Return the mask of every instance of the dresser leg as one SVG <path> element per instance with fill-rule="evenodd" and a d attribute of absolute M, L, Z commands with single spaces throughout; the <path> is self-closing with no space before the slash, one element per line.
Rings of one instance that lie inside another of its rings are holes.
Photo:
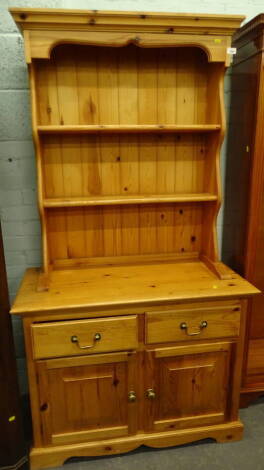
<path fill-rule="evenodd" d="M 243 435 L 244 429 L 243 425 L 241 423 L 241 428 L 238 428 L 226 433 L 222 435 L 217 436 L 215 439 L 217 443 L 222 443 L 238 441 L 243 439 Z"/>

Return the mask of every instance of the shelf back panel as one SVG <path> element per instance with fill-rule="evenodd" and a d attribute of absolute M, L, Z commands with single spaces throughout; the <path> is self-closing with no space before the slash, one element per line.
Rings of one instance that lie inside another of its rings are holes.
<path fill-rule="evenodd" d="M 49 247 L 51 261 L 62 259 L 73 259 L 93 257 L 104 257 L 164 253 L 174 253 L 199 252 L 201 247 L 202 222 L 204 209 L 203 203 L 185 204 L 150 204 L 144 205 L 73 208 L 59 208 L 46 210 Z"/>
<path fill-rule="evenodd" d="M 95 135 L 47 135 L 42 137 L 42 160 L 44 179 L 45 198 L 120 195 L 132 195 L 201 193 L 205 191 L 204 184 L 204 169 L 206 162 L 206 135 L 200 134 L 147 134 Z"/>
<path fill-rule="evenodd" d="M 201 49 L 193 47 L 165 48 L 142 48 L 132 45 L 118 48 L 75 45 L 58 45 L 52 52 L 50 61 L 36 60 L 36 82 L 38 109 L 38 123 L 42 125 L 117 124 L 206 124 L 207 111 L 208 73 L 217 65 L 208 63 L 206 55 Z"/>
<path fill-rule="evenodd" d="M 123 205 L 88 207 L 56 207 L 44 209 L 43 220 L 46 261 L 45 267 L 59 260 L 66 260 L 133 255 L 145 255 L 189 253 L 209 253 L 215 260 L 216 248 L 214 224 L 218 206 L 219 187 L 216 161 L 223 123 L 221 114 L 219 81 L 223 70 L 223 63 L 209 63 L 205 53 L 197 47 L 143 48 L 132 45 L 121 47 L 103 47 L 65 44 L 54 47 L 50 60 L 34 60 L 34 82 L 36 110 L 36 124 L 46 126 L 109 125 L 139 125 L 136 133 L 123 132 L 105 133 L 37 133 L 42 180 L 42 200 L 71 200 L 75 198 L 143 196 L 212 194 L 217 196 L 215 202 L 156 203 Z M 219 125 L 219 129 L 211 133 L 193 131 L 169 133 L 141 132 L 140 126 L 155 125 L 168 125 L 191 126 L 208 124 Z"/>

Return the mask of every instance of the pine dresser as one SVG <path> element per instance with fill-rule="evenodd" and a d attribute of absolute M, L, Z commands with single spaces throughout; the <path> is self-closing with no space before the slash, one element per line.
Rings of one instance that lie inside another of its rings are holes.
<path fill-rule="evenodd" d="M 258 290 L 219 261 L 215 225 L 221 200 L 220 187 L 219 154 L 225 131 L 223 95 L 223 77 L 231 56 L 231 37 L 244 17 L 236 16 L 29 9 L 11 9 L 11 13 L 23 33 L 30 77 L 33 133 L 37 159 L 39 208 L 42 227 L 43 267 L 28 269 L 10 313 L 23 317 L 27 356 L 34 438 L 30 459 L 32 469 L 60 465 L 71 457 L 107 455 L 129 451 L 140 446 L 163 447 L 209 438 L 222 442 L 241 439 L 243 428 L 238 412 L 247 302 Z"/>

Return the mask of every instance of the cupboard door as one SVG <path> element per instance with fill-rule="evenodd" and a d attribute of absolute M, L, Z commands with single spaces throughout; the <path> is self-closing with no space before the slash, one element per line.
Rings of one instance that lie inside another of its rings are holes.
<path fill-rule="evenodd" d="M 37 369 L 39 385 L 40 407 L 43 443 L 47 445 L 56 445 L 123 436 L 136 432 L 137 424 L 137 410 L 136 369 L 135 365 L 136 353 L 115 353 L 109 354 L 41 361 L 37 361 Z"/>
<path fill-rule="evenodd" d="M 146 408 L 146 426 L 149 431 L 163 431 L 220 423 L 226 420 L 230 362 L 231 358 L 231 343 L 218 343 L 214 344 L 158 349 L 147 352 L 147 367 L 145 396 Z"/>

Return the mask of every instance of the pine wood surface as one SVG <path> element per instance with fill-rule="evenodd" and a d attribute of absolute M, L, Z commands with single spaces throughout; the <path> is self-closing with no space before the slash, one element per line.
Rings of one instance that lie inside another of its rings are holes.
<path fill-rule="evenodd" d="M 182 428 L 200 426 L 213 423 L 225 422 L 226 416 L 227 385 L 229 376 L 230 352 L 230 345 L 220 345 L 218 352 L 213 345 L 213 352 L 208 348 L 206 354 L 198 353 L 190 346 L 183 356 L 175 355 L 175 348 L 166 348 L 166 356 L 156 355 L 156 351 L 147 352 L 146 368 L 148 387 L 154 390 L 160 400 L 147 400 L 147 430 L 156 432 Z M 210 391 L 210 403 L 206 400 L 202 391 L 202 387 Z M 175 400 L 177 404 L 177 412 L 175 406 Z"/>
<path fill-rule="evenodd" d="M 107 351 L 132 350 L 138 347 L 138 335 L 137 320 L 136 316 L 131 316 L 127 317 L 124 316 L 120 317 L 111 317 L 103 319 L 81 320 L 62 322 L 55 322 L 33 325 L 32 332 L 34 355 L 35 359 L 52 357 L 69 356 L 93 353 L 97 353 Z M 73 343 L 70 340 L 72 336 L 77 336 L 79 340 L 79 344 Z M 94 336 L 99 333 L 101 337 L 100 340 L 94 342 Z M 90 349 L 81 349 L 80 346 L 90 346 Z"/>
<path fill-rule="evenodd" d="M 38 270 L 33 268 L 28 270 L 16 299 L 11 310 L 11 314 L 33 314 L 40 311 L 47 312 L 68 308 L 90 309 L 102 307 L 127 306 L 141 304 L 147 305 L 160 302 L 167 303 L 178 301 L 189 301 L 205 299 L 220 299 L 239 297 L 245 297 L 257 294 L 258 290 L 234 272 L 232 280 L 220 280 L 201 262 L 197 261 L 152 263 L 148 264 L 92 267 L 87 269 L 73 269 L 55 270 L 51 272 L 50 290 L 42 292 L 37 292 Z"/>
<path fill-rule="evenodd" d="M 224 308 L 209 310 L 205 311 L 203 307 L 201 310 L 177 312 L 155 312 L 146 314 L 146 343 L 153 344 L 163 342 L 186 341 L 190 341 L 190 335 L 197 336 L 197 339 L 206 339 L 218 337 L 234 337 L 239 335 L 240 319 L 240 306 L 234 308 L 230 306 L 230 308 Z M 200 328 L 201 322 L 206 321 L 209 315 L 210 321 L 205 328 Z M 184 330 L 180 328 L 181 323 L 186 323 L 188 330 Z"/>
<path fill-rule="evenodd" d="M 170 194 L 148 195 L 114 196 L 82 197 L 60 198 L 50 198 L 44 199 L 43 203 L 44 207 L 50 208 L 63 207 L 71 207 L 94 206 L 114 205 L 131 204 L 151 204 L 155 203 L 178 202 L 188 202 L 217 201 L 217 195 L 206 193 L 191 193 L 189 194 Z"/>
<path fill-rule="evenodd" d="M 67 458 L 85 455 L 108 455 L 131 450 L 141 445 L 160 447 L 181 444 L 209 437 L 221 442 L 242 439 L 243 426 L 238 419 L 238 408 L 246 318 L 247 299 L 259 291 L 219 261 L 216 232 L 216 218 L 221 203 L 220 150 L 225 132 L 223 77 L 230 58 L 228 51 L 232 34 L 243 18 L 239 16 L 103 12 L 31 9 L 10 9 L 24 36 L 26 60 L 30 69 L 33 131 L 37 158 L 39 207 L 42 225 L 43 267 L 27 271 L 11 312 L 23 316 L 34 436 L 34 443 L 30 456 L 31 470 L 63 464 Z"/>
<path fill-rule="evenodd" d="M 230 37 L 239 26 L 244 17 L 239 15 L 203 15 L 165 13 L 133 12 L 89 11 L 23 8 L 11 8 L 10 12 L 21 29 L 26 40 L 25 49 L 25 56 L 28 63 L 34 58 L 49 58 L 51 49 L 58 43 L 65 42 L 66 37 L 69 42 L 79 42 L 106 45 L 125 45 L 131 42 L 146 47 L 165 45 L 173 46 L 183 44 L 188 46 L 193 44 L 193 33 L 200 47 L 207 53 L 209 60 L 226 62 L 227 66 L 230 61 L 226 49 L 230 44 Z"/>
<path fill-rule="evenodd" d="M 45 447 L 33 449 L 30 454 L 31 460 L 31 469 L 35 470 L 46 467 L 53 467 L 62 465 L 64 461 L 74 455 L 78 457 L 117 454 L 128 452 L 142 445 L 159 448 L 177 445 L 182 445 L 190 442 L 190 438 L 198 441 L 207 438 L 212 438 L 221 443 L 239 440 L 243 438 L 243 424 L 239 421 L 235 421 L 231 423 L 223 423 L 216 425 L 212 428 L 211 426 L 205 426 L 195 429 L 186 429 L 178 431 L 159 432 L 148 434 L 141 434 L 124 438 L 110 439 L 104 439 L 96 442 L 83 443 L 53 447 Z"/>
<path fill-rule="evenodd" d="M 80 133 L 78 134 L 87 133 L 101 134 L 108 133 L 147 133 L 151 132 L 159 134 L 160 133 L 190 133 L 213 132 L 221 129 L 220 124 L 196 124 L 192 125 L 162 124 L 122 124 L 98 125 L 94 124 L 64 125 L 65 124 L 55 125 L 50 124 L 46 125 L 38 125 L 38 131 L 43 134 Z"/>
<path fill-rule="evenodd" d="M 231 30 L 241 21 L 241 17 L 202 15 L 197 18 L 188 15 L 87 12 L 85 32 L 82 12 L 61 12 L 59 19 L 56 10 L 12 9 L 12 14 L 24 32 L 26 57 L 30 65 L 32 102 L 33 130 L 37 154 L 39 205 L 42 227 L 43 267 L 44 275 L 39 284 L 40 289 L 49 286 L 49 270 L 60 262 L 76 260 L 77 266 L 83 258 L 197 252 L 211 260 L 207 264 L 217 274 L 216 263 L 218 259 L 215 223 L 221 200 L 219 168 L 219 154 L 225 128 L 222 80 L 228 60 L 227 48 L 230 43 Z M 158 29 L 171 20 L 173 24 L 169 35 Z M 139 34 L 136 38 L 131 32 L 137 25 Z"/>
<path fill-rule="evenodd" d="M 41 317 L 25 318 L 24 322 L 30 375 L 33 420 L 35 428 L 35 446 L 31 452 L 31 468 L 39 468 L 62 464 L 66 458 L 72 455 L 105 455 L 120 452 L 125 452 L 142 444 L 158 447 L 173 445 L 210 436 L 221 442 L 240 439 L 243 426 L 237 420 L 239 387 L 241 372 L 246 306 L 242 301 L 241 318 L 241 334 L 239 338 L 231 338 L 220 341 L 216 339 L 198 341 L 194 338 L 188 343 L 181 341 L 167 347 L 161 343 L 150 348 L 141 344 L 142 352 L 123 352 L 66 357 L 35 361 L 33 357 L 31 328 L 42 327 Z M 225 307 L 222 301 L 215 302 L 215 307 L 236 313 L 239 304 L 237 300 L 228 300 Z M 211 308 L 204 302 L 204 308 L 209 322 L 214 319 Z M 132 390 L 137 398 L 130 402 L 126 398 Z M 189 318 L 192 313 L 187 307 L 184 318 Z M 148 398 L 150 388 L 155 394 L 154 398 Z M 84 397 L 93 397 L 93 406 L 88 406 L 91 402 Z M 139 375 L 144 369 L 144 379 L 140 382 Z M 142 408 L 143 416 L 138 416 Z M 192 308 L 197 309 L 197 302 Z M 184 310 L 183 305 L 177 307 Z M 142 331 L 140 326 L 139 339 Z M 32 386 L 36 382 L 36 389 Z"/>

